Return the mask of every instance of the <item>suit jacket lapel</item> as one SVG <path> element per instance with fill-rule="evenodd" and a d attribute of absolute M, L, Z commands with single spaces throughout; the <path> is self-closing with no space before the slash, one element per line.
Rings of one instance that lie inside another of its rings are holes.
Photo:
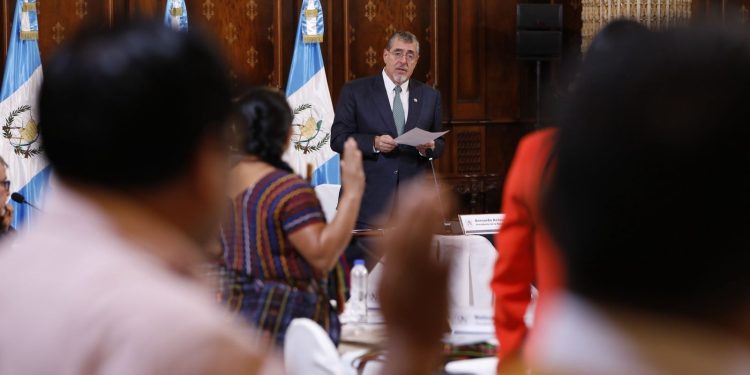
<path fill-rule="evenodd" d="M 414 80 L 410 80 L 409 85 L 409 106 L 408 117 L 404 129 L 404 133 L 410 130 L 416 126 L 421 112 L 422 102 L 422 91 L 420 86 L 416 84 Z"/>
<path fill-rule="evenodd" d="M 374 107 L 380 114 L 383 120 L 383 125 L 384 134 L 391 134 L 394 138 L 397 136 L 397 132 L 393 115 L 388 98 L 381 73 L 373 77 L 372 93 L 371 97 L 374 103 Z"/>

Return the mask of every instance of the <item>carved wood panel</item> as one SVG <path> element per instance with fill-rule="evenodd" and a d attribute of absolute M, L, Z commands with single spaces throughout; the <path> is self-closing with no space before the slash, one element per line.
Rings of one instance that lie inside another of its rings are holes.
<path fill-rule="evenodd" d="M 39 29 L 39 43 L 40 53 L 43 60 L 47 59 L 59 45 L 67 40 L 85 24 L 96 24 L 107 25 L 111 24 L 122 7 L 122 0 L 42 0 L 37 2 Z M 7 50 L 15 7 L 17 0 L 2 0 L 3 51 L 0 66 L 4 69 Z"/>
<path fill-rule="evenodd" d="M 130 17 L 159 17 L 163 15 L 167 0 L 125 0 L 127 3 L 127 15 Z M 197 1 L 186 0 L 186 4 L 188 7 Z"/>
<path fill-rule="evenodd" d="M 38 2 L 38 16 L 40 32 L 39 45 L 42 58 L 46 59 L 64 41 L 75 34 L 79 28 L 85 24 L 97 24 L 106 25 L 111 24 L 114 18 L 114 0 L 44 0 Z"/>
<path fill-rule="evenodd" d="M 486 69 L 485 52 L 485 36 L 486 32 L 485 25 L 485 0 L 467 0 L 453 2 L 453 46 L 452 50 L 454 55 L 452 74 L 452 112 L 455 119 L 465 120 L 469 119 L 473 120 L 486 118 L 485 104 L 486 90 L 485 73 Z"/>
<path fill-rule="evenodd" d="M 455 141 L 456 169 L 456 173 L 463 174 L 477 174 L 485 172 L 484 155 L 484 126 L 456 126 L 453 130 L 453 136 Z"/>
<path fill-rule="evenodd" d="M 284 30 L 280 27 L 282 0 L 240 0 L 236 1 L 216 0 L 200 0 L 187 3 L 191 26 L 198 25 L 211 31 L 217 39 L 219 45 L 230 62 L 230 75 L 237 87 L 241 84 L 268 85 L 278 87 L 283 86 L 283 68 L 281 63 L 283 46 L 281 34 Z"/>
<path fill-rule="evenodd" d="M 487 101 L 485 118 L 505 123 L 519 121 L 522 117 L 522 107 L 528 103 L 523 89 L 528 83 L 533 85 L 533 81 L 529 82 L 526 73 L 528 63 L 520 61 L 516 58 L 515 32 L 516 24 L 516 4 L 512 1 L 487 1 L 485 11 L 487 25 L 485 50 L 486 56 L 486 79 L 481 82 L 486 85 L 486 92 L 485 97 Z"/>
<path fill-rule="evenodd" d="M 441 179 L 441 184 L 447 185 L 454 194 L 456 198 L 456 205 L 452 212 L 448 213 L 449 219 L 455 219 L 458 214 L 475 214 L 499 212 L 500 208 L 500 198 L 503 179 L 501 175 L 494 174 L 457 175 L 445 176 Z"/>

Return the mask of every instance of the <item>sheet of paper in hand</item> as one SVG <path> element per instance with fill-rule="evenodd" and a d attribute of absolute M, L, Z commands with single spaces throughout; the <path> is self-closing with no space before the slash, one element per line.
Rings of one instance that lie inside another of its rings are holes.
<path fill-rule="evenodd" d="M 416 146 L 428 143 L 440 137 L 449 132 L 450 131 L 438 132 L 429 132 L 424 130 L 420 128 L 414 128 L 409 131 L 396 138 L 395 140 L 399 145 L 403 145 Z"/>

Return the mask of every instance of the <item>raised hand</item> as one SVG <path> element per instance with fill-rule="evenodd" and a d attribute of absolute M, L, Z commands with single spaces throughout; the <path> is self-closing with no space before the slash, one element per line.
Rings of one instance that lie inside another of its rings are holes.
<path fill-rule="evenodd" d="M 362 163 L 362 154 L 358 147 L 356 142 L 353 138 L 349 138 L 345 143 L 344 147 L 344 151 L 340 165 L 341 167 L 341 179 L 345 194 L 351 194 L 359 198 L 363 195 L 365 184 L 365 178 Z"/>
<path fill-rule="evenodd" d="M 395 228 L 387 233 L 383 240 L 381 250 L 385 257 L 385 262 L 381 284 L 379 288 L 381 309 L 386 322 L 389 341 L 389 357 L 386 374 L 431 374 L 439 364 L 441 349 L 441 339 L 447 328 L 448 312 L 448 266 L 446 262 L 439 262 L 433 252 L 432 243 L 433 234 L 439 232 L 442 227 L 442 218 L 435 189 L 430 184 L 418 183 L 407 188 L 410 199 L 401 202 L 391 226 Z"/>

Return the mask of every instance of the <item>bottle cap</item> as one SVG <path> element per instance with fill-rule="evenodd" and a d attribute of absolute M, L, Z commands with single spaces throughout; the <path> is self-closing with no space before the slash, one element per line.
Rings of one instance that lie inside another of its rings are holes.
<path fill-rule="evenodd" d="M 362 265 L 363 266 L 365 265 L 365 261 L 362 259 L 358 259 L 354 261 L 354 266 Z"/>

